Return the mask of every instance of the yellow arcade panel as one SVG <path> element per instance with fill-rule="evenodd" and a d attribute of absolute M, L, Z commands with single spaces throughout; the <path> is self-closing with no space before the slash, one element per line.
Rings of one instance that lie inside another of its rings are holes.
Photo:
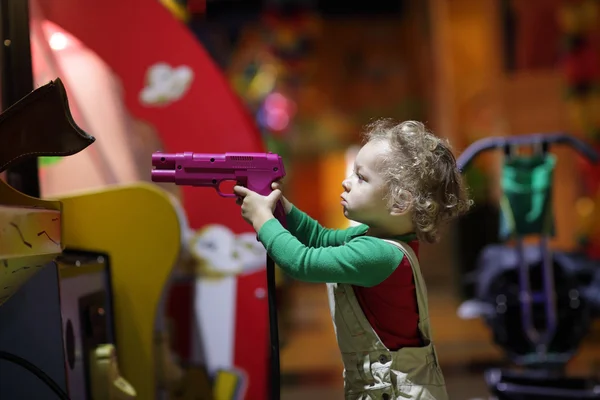
<path fill-rule="evenodd" d="M 181 230 L 179 217 L 169 195 L 151 184 L 140 183 L 124 186 L 116 186 L 105 189 L 67 196 L 60 199 L 63 204 L 63 244 L 67 248 L 105 252 L 110 255 L 116 335 L 120 375 L 130 383 L 140 400 L 155 398 L 156 385 L 155 372 L 156 365 L 154 340 L 155 320 L 158 304 L 172 268 L 178 259 L 181 243 Z"/>

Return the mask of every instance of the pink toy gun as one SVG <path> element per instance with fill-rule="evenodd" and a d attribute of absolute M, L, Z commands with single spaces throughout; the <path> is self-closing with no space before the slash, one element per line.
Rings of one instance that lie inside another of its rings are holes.
<path fill-rule="evenodd" d="M 262 195 L 267 195 L 272 192 L 271 184 L 285 176 L 284 166 L 280 155 L 269 153 L 240 153 L 208 154 L 187 152 L 171 154 L 157 152 L 152 155 L 152 164 L 154 168 L 151 172 L 151 179 L 155 182 L 169 182 L 178 185 L 184 185 L 206 187 L 214 187 L 219 195 L 226 197 L 236 197 L 234 193 L 229 194 L 221 192 L 220 185 L 226 181 L 233 181 Z M 274 261 L 267 255 L 267 280 L 269 311 L 271 352 L 271 389 L 270 400 L 280 400 L 280 376 L 279 343 L 276 300 L 275 295 L 276 286 Z M 285 212 L 281 200 L 276 206 L 274 216 L 285 226 Z"/>
<path fill-rule="evenodd" d="M 152 156 L 152 164 L 154 168 L 151 173 L 152 182 L 167 182 L 182 185 L 205 187 L 212 187 L 216 189 L 217 193 L 223 197 L 237 197 L 232 193 L 223 193 L 220 189 L 221 183 L 229 181 L 234 181 L 239 185 L 243 186 L 262 195 L 267 195 L 272 192 L 271 184 L 285 176 L 285 171 L 282 159 L 279 155 L 270 153 L 234 153 L 212 154 L 185 152 L 181 153 L 167 153 L 155 152 Z M 285 226 L 285 214 L 282 203 L 280 201 L 275 208 L 274 216 Z"/>

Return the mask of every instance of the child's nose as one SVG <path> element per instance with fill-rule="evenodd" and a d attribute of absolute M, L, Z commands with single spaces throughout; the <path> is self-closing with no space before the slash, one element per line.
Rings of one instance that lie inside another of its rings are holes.
<path fill-rule="evenodd" d="M 349 191 L 350 189 L 350 183 L 349 179 L 347 179 L 342 182 L 342 185 L 345 191 Z"/>

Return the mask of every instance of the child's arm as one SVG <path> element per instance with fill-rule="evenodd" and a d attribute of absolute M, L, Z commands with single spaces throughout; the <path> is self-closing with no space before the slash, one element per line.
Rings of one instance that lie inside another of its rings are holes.
<path fill-rule="evenodd" d="M 349 234 L 355 233 L 362 233 L 366 230 L 366 226 L 359 226 L 341 230 L 333 229 L 326 229 L 315 220 L 297 208 L 284 197 L 282 197 L 283 202 L 287 218 L 286 221 L 289 232 L 293 235 L 303 244 L 310 247 L 319 247 L 338 246 L 343 244 Z"/>
<path fill-rule="evenodd" d="M 360 236 L 352 239 L 346 244 L 338 246 L 322 247 L 317 248 L 304 245 L 286 229 L 281 224 L 273 215 L 276 204 L 281 197 L 281 191 L 276 189 L 267 196 L 263 196 L 244 187 L 235 186 L 234 191 L 240 198 L 242 217 L 253 226 L 268 253 L 279 266 L 291 276 L 297 279 L 310 282 L 329 282 L 344 283 L 365 286 L 374 286 L 386 279 L 396 268 L 403 258 L 403 253 L 397 248 L 377 238 L 365 236 Z"/>
<path fill-rule="evenodd" d="M 346 244 L 333 247 L 310 248 L 304 245 L 288 231 L 275 219 L 271 218 L 260 226 L 258 236 L 272 258 L 287 274 L 296 279 L 309 282 L 334 283 L 343 283 L 369 287 L 379 284 L 389 276 L 401 262 L 403 254 L 399 249 L 373 237 L 362 236 L 353 239 Z"/>

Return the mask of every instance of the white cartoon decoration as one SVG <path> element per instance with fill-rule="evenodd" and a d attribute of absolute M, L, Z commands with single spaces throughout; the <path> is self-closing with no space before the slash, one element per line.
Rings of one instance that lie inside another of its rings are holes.
<path fill-rule="evenodd" d="M 255 233 L 244 233 L 236 235 L 228 227 L 221 225 L 207 225 L 201 229 L 188 235 L 188 251 L 195 261 L 197 273 L 201 278 L 215 278 L 234 275 L 248 271 L 264 268 L 267 253 L 261 243 L 257 241 Z"/>
<path fill-rule="evenodd" d="M 238 278 L 243 275 L 252 274 L 264 269 L 266 264 L 266 251 L 261 243 L 257 241 L 255 233 L 236 234 L 224 225 L 206 225 L 197 231 L 187 231 L 187 251 L 193 259 L 197 277 L 195 293 L 195 326 L 202 340 L 200 347 L 194 348 L 192 358 L 198 361 L 202 360 L 210 375 L 213 376 L 221 370 L 230 371 L 234 366 L 234 346 L 236 331 L 236 309 Z M 265 288 L 259 288 L 261 292 L 265 292 Z"/>
<path fill-rule="evenodd" d="M 168 64 L 161 62 L 153 65 L 148 68 L 146 75 L 146 86 L 140 91 L 139 98 L 141 103 L 148 106 L 164 106 L 180 99 L 188 90 L 193 80 L 194 75 L 191 68 L 184 65 L 174 68 Z"/>

